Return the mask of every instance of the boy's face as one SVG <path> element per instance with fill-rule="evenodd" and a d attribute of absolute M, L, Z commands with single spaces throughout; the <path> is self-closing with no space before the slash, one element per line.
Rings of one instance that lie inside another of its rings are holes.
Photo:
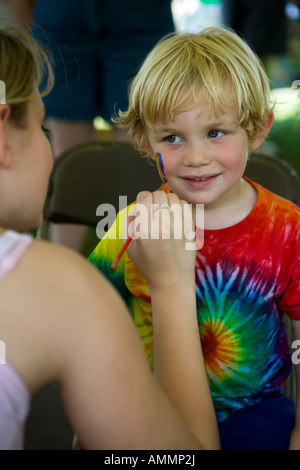
<path fill-rule="evenodd" d="M 152 128 L 148 130 L 148 137 L 153 153 L 159 152 L 162 156 L 168 187 L 181 198 L 192 204 L 201 204 L 218 206 L 227 200 L 228 195 L 233 194 L 237 190 L 246 165 L 249 148 L 248 134 L 239 124 L 239 116 L 235 106 L 227 105 L 217 117 L 208 106 L 198 106 L 193 109 L 178 114 L 175 119 L 164 124 L 156 122 Z"/>

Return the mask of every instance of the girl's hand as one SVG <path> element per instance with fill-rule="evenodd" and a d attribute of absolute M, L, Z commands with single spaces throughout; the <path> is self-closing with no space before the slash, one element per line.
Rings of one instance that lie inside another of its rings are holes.
<path fill-rule="evenodd" d="M 191 207 L 186 202 L 181 200 L 173 193 L 167 194 L 161 190 L 153 193 L 143 192 L 138 195 L 135 211 L 128 216 L 127 223 L 128 228 L 127 233 L 133 239 L 127 250 L 128 254 L 147 281 L 151 288 L 160 287 L 173 287 L 177 285 L 189 285 L 195 287 L 195 239 L 194 226 Z"/>

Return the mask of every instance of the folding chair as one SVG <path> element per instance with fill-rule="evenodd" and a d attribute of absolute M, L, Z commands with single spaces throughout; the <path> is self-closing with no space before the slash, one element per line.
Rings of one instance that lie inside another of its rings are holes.
<path fill-rule="evenodd" d="M 260 184 L 269 190 L 280 196 L 293 202 L 300 207 L 300 177 L 290 165 L 282 159 L 269 155 L 263 153 L 259 151 L 254 151 L 250 153 L 245 173 L 250 179 Z"/>
<path fill-rule="evenodd" d="M 48 222 L 63 223 L 76 223 L 95 227 L 100 218 L 96 215 L 96 208 L 102 203 L 112 204 L 117 211 L 119 205 L 119 196 L 127 196 L 128 204 L 134 201 L 139 191 L 144 190 L 152 191 L 160 187 L 161 182 L 155 167 L 148 159 L 142 158 L 128 143 L 118 143 L 93 141 L 77 145 L 64 152 L 55 162 L 49 184 L 48 192 L 44 208 L 44 220 L 41 233 L 43 238 L 47 237 Z M 249 178 L 263 185 L 268 189 L 300 206 L 300 178 L 294 170 L 284 160 L 259 152 L 252 152 L 247 165 L 245 173 Z"/>
<path fill-rule="evenodd" d="M 256 151 L 251 153 L 248 162 L 245 173 L 246 176 L 278 195 L 293 202 L 300 207 L 300 177 L 290 165 L 282 159 Z M 286 382 L 286 387 L 285 394 L 295 400 L 296 396 L 296 384 L 295 371 L 293 367 L 293 371 Z M 293 341 L 293 334 L 291 322 L 287 316 L 285 316 L 285 323 L 289 341 L 290 346 Z"/>
<path fill-rule="evenodd" d="M 100 220 L 96 213 L 97 207 L 101 204 L 111 204 L 118 213 L 119 208 L 120 196 L 126 196 L 128 204 L 134 201 L 141 190 L 155 191 L 162 184 L 155 166 L 147 159 L 141 157 L 138 152 L 134 150 L 130 144 L 92 141 L 80 144 L 69 149 L 56 159 L 50 180 L 48 192 L 44 208 L 43 222 L 38 235 L 42 238 L 48 238 L 48 228 L 49 222 L 60 223 L 75 223 L 95 227 Z"/>

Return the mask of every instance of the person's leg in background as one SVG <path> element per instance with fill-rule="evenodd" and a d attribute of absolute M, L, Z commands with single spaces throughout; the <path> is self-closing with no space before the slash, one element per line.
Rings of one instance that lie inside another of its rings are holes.
<path fill-rule="evenodd" d="M 265 66 L 267 74 L 271 80 L 272 87 L 286 86 L 290 86 L 290 64 L 287 56 L 288 48 L 288 23 L 285 11 L 287 0 L 223 0 L 222 8 L 224 24 L 230 27 L 243 37 L 257 53 Z"/>
<path fill-rule="evenodd" d="M 290 436 L 295 424 L 295 406 L 292 399 L 284 396 L 278 397 L 266 397 L 262 401 L 255 405 L 244 408 L 238 411 L 219 424 L 220 437 L 222 450 L 288 450 L 290 440 Z"/>
<path fill-rule="evenodd" d="M 78 0 L 54 0 L 50 3 L 46 0 L 38 0 L 34 14 L 33 35 L 44 44 L 52 58 L 55 76 L 55 84 L 51 93 L 44 98 L 46 108 L 47 126 L 50 132 L 50 138 L 54 157 L 59 158 L 66 150 L 80 143 L 95 140 L 96 134 L 94 129 L 93 120 L 96 114 L 95 101 L 95 89 L 97 85 L 95 81 L 93 65 L 94 61 L 94 50 L 92 46 L 94 40 L 89 29 L 89 11 L 88 7 L 92 0 L 82 2 Z M 73 224 L 50 224 L 50 238 L 52 242 L 64 245 L 76 251 L 80 251 L 87 232 L 87 227 Z"/>
<path fill-rule="evenodd" d="M 93 125 L 94 118 L 100 116 L 109 122 L 116 111 L 127 108 L 127 92 L 129 83 L 148 52 L 162 36 L 174 30 L 170 0 L 156 0 L 141 2 L 130 0 L 113 0 L 109 2 L 102 0 L 54 0 L 50 3 L 46 0 L 39 0 L 35 10 L 35 25 L 33 35 L 44 42 L 53 55 L 55 77 L 56 81 L 53 91 L 45 99 L 47 118 L 54 155 L 57 159 L 65 150 L 81 142 L 94 140 L 96 136 Z M 71 225 L 59 224 L 51 224 L 50 231 L 52 241 L 80 251 L 86 232 L 85 228 Z M 125 132 L 112 127 L 112 139 L 116 141 L 126 141 Z"/>
<path fill-rule="evenodd" d="M 16 18 L 13 10 L 10 4 L 7 0 L 0 0 L 0 26 L 1 28 L 10 25 L 18 26 L 19 22 Z"/>

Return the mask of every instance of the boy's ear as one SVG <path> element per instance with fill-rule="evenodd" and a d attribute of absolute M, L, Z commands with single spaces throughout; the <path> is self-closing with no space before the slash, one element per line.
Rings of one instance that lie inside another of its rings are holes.
<path fill-rule="evenodd" d="M 8 143 L 7 136 L 5 131 L 8 118 L 10 114 L 10 107 L 6 104 L 0 104 L 0 167 L 4 167 L 6 168 L 10 165 L 10 160 L 8 150 Z"/>
<path fill-rule="evenodd" d="M 259 135 L 250 145 L 250 150 L 257 150 L 264 141 L 269 133 L 272 126 L 274 122 L 274 114 L 273 110 L 271 110 L 268 115 L 266 120 L 264 129 L 262 131 Z"/>

